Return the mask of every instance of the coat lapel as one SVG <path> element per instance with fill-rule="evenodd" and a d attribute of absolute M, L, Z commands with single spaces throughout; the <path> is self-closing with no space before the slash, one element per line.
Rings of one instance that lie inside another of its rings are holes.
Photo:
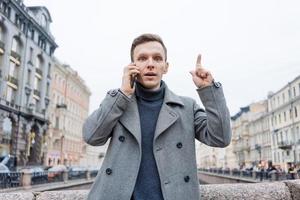
<path fill-rule="evenodd" d="M 154 140 L 160 135 L 167 129 L 176 122 L 176 121 L 179 117 L 179 114 L 175 112 L 170 105 L 184 106 L 184 104 L 180 98 L 168 89 L 167 85 L 165 89 L 165 94 L 164 101 L 162 105 L 161 109 L 157 122 L 156 129 L 155 133 Z"/>
<path fill-rule="evenodd" d="M 134 97 L 133 95 L 132 100 L 128 105 L 128 106 L 119 121 L 136 139 L 139 144 L 140 147 L 141 143 L 141 136 L 140 119 L 138 109 L 135 96 Z"/>
<path fill-rule="evenodd" d="M 178 114 L 174 111 L 166 104 L 164 103 L 162 106 L 157 122 L 156 129 L 155 133 L 154 140 L 176 121 L 178 118 Z"/>

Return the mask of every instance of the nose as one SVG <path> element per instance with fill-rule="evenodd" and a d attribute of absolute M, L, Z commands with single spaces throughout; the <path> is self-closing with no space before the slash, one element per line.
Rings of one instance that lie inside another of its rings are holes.
<path fill-rule="evenodd" d="M 154 62 L 152 58 L 149 58 L 148 62 L 147 63 L 147 68 L 149 69 L 153 69 L 154 67 Z"/>

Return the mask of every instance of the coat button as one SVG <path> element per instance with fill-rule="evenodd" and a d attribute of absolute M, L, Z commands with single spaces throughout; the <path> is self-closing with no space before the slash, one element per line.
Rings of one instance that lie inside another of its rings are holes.
<path fill-rule="evenodd" d="M 221 84 L 222 83 L 213 81 L 213 83 L 216 88 L 220 88 L 221 86 Z"/>
<path fill-rule="evenodd" d="M 158 147 L 157 146 L 156 151 L 158 151 L 162 150 L 162 147 Z"/>
<path fill-rule="evenodd" d="M 124 142 L 125 141 L 125 137 L 123 136 L 119 136 L 119 140 L 120 142 Z"/>
<path fill-rule="evenodd" d="M 184 179 L 184 180 L 186 183 L 189 182 L 190 178 L 189 176 L 185 176 Z"/>
<path fill-rule="evenodd" d="M 117 95 L 118 91 L 119 90 L 113 89 L 115 90 L 110 90 L 108 93 L 109 95 L 113 97 Z"/>
<path fill-rule="evenodd" d="M 177 148 L 180 148 L 178 149 L 182 148 L 182 143 L 180 141 L 178 144 L 177 142 L 177 146 L 176 144 Z"/>
<path fill-rule="evenodd" d="M 112 174 L 112 169 L 111 168 L 107 168 L 106 171 L 107 176 L 108 175 Z"/>

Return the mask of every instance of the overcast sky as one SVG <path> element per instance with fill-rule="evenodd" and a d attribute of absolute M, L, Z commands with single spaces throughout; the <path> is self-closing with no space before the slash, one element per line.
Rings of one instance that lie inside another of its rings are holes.
<path fill-rule="evenodd" d="M 59 46 L 54 55 L 63 62 L 68 64 L 80 74 L 92 92 L 90 108 L 90 112 L 97 108 L 109 89 L 120 87 L 123 68 L 130 62 L 129 51 L 133 39 L 140 34 L 147 32 L 159 34 L 163 39 L 168 49 L 169 72 L 164 78 L 170 88 L 178 94 L 192 97 L 199 101 L 189 71 L 194 68 L 198 52 L 202 54 L 202 64 L 213 73 L 214 78 L 222 83 L 229 108 L 233 116 L 241 107 L 246 106 L 253 102 L 266 98 L 269 91 L 276 91 L 300 74 L 300 0 L 251 0 L 246 1 L 236 0 L 155 0 L 148 1 L 140 0 L 109 0 L 105 1 L 101 0 L 70 1 L 64 0 L 25 0 L 25 6 L 46 6 L 50 12 L 52 19 L 51 30 Z"/>

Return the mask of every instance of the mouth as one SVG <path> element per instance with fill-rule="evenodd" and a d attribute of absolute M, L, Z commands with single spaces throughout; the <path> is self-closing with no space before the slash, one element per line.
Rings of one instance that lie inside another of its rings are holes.
<path fill-rule="evenodd" d="M 145 76 L 152 77 L 158 75 L 156 73 L 152 72 L 148 72 L 143 75 Z"/>

